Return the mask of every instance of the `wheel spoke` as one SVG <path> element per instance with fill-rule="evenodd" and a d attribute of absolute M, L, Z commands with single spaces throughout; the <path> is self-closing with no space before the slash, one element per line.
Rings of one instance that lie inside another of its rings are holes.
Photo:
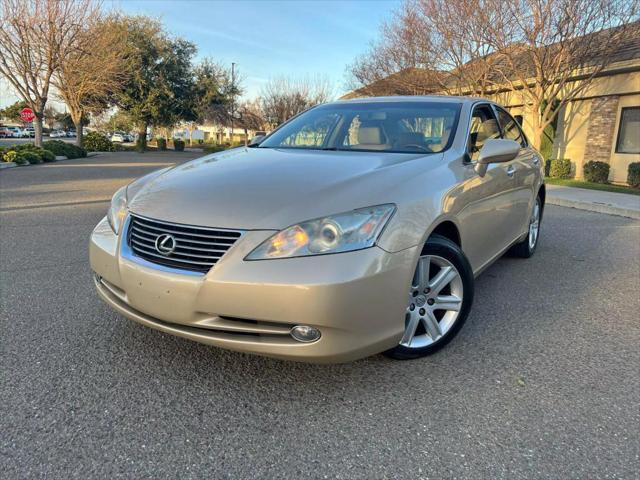
<path fill-rule="evenodd" d="M 431 259 L 428 255 L 420 258 L 417 266 L 414 281 L 414 287 L 422 289 L 428 286 Z"/>
<path fill-rule="evenodd" d="M 435 310 L 459 311 L 461 306 L 462 300 L 458 297 L 454 295 L 440 295 L 435 298 L 435 303 L 432 309 Z"/>
<path fill-rule="evenodd" d="M 454 268 L 450 266 L 441 268 L 439 273 L 433 278 L 429 284 L 430 287 L 435 294 L 437 294 L 447 285 L 456 278 L 458 274 Z"/>
<path fill-rule="evenodd" d="M 409 347 L 415 334 L 417 327 L 419 323 L 420 319 L 418 315 L 412 314 L 414 315 L 408 314 L 409 318 L 404 334 L 401 340 L 400 344 Z"/>
<path fill-rule="evenodd" d="M 435 340 L 441 336 L 442 334 L 438 321 L 432 311 L 428 311 L 426 316 L 423 319 L 423 323 L 427 332 L 432 339 Z"/>

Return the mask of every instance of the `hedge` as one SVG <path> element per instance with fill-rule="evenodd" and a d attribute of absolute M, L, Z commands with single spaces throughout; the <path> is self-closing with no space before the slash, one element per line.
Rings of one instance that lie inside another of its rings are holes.
<path fill-rule="evenodd" d="M 167 144 L 166 139 L 162 138 L 157 138 L 156 141 L 158 150 L 165 151 L 163 150 L 167 150 Z"/>
<path fill-rule="evenodd" d="M 84 139 L 84 149 L 88 151 L 103 152 L 111 152 L 116 150 L 114 144 L 108 139 L 98 132 L 92 131 L 93 132 L 88 132 Z"/>
<path fill-rule="evenodd" d="M 550 166 L 549 171 L 549 176 L 553 178 L 561 178 L 565 179 L 571 177 L 571 161 L 568 159 L 551 159 L 549 162 Z"/>
<path fill-rule="evenodd" d="M 176 151 L 184 151 L 185 147 L 185 143 L 183 140 L 179 139 L 173 139 L 174 149 Z"/>
<path fill-rule="evenodd" d="M 55 162 L 55 155 L 51 152 L 42 148 L 34 146 L 33 144 L 27 143 L 29 144 L 11 145 L 6 147 L 0 148 L 0 159 L 6 162 L 14 162 L 18 164 L 25 164 L 27 163 L 36 164 L 44 162 Z"/>
<path fill-rule="evenodd" d="M 609 164 L 599 161 L 590 161 L 585 164 L 584 163 L 583 172 L 585 180 L 591 182 L 604 184 L 608 183 L 609 172 L 610 168 Z"/>
<path fill-rule="evenodd" d="M 629 163 L 628 172 L 627 183 L 632 187 L 636 188 L 640 188 L 640 162 Z"/>
<path fill-rule="evenodd" d="M 51 140 L 43 142 L 43 148 L 50 151 L 57 156 L 65 156 L 69 159 L 79 158 L 83 158 L 87 156 L 87 153 L 85 149 L 69 143 L 64 142 L 60 140 Z"/>

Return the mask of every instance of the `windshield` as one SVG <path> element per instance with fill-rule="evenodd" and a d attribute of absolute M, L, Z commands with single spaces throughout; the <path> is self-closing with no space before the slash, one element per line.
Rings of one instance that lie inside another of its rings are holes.
<path fill-rule="evenodd" d="M 461 104 L 438 102 L 380 102 L 378 103 L 351 103 L 323 105 L 312 109 L 296 117 L 272 133 L 260 144 L 258 148 L 287 148 L 350 151 L 373 151 L 407 153 L 437 153 L 447 149 L 452 140 L 451 132 L 456 128 Z"/>

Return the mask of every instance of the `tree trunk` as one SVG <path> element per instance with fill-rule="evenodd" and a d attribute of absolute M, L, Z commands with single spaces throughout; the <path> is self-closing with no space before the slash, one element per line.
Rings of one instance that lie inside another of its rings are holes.
<path fill-rule="evenodd" d="M 138 137 L 136 143 L 136 151 L 142 153 L 146 150 L 147 144 L 147 128 L 148 126 L 146 122 L 141 122 L 138 126 Z"/>
<path fill-rule="evenodd" d="M 77 121 L 74 121 L 74 125 L 76 130 L 76 138 L 75 143 L 78 147 L 82 147 L 83 145 L 83 128 L 82 121 L 81 119 Z"/>
<path fill-rule="evenodd" d="M 36 112 L 35 113 L 36 118 L 35 118 L 33 123 L 35 132 L 35 136 L 34 141 L 35 146 L 42 147 L 43 141 L 43 117 L 44 111 Z"/>
<path fill-rule="evenodd" d="M 75 143 L 78 147 L 82 147 L 83 143 L 82 120 L 82 112 L 78 112 L 70 111 L 70 116 L 75 128 L 76 132 L 76 138 Z"/>
<path fill-rule="evenodd" d="M 533 127 L 532 135 L 530 140 L 535 149 L 539 151 L 542 145 L 542 138 L 544 133 L 544 129 L 540 126 L 540 122 L 536 122 L 536 123 Z"/>

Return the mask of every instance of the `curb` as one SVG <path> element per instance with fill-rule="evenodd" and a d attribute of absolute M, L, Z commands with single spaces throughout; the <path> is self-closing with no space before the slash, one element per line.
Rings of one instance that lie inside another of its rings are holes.
<path fill-rule="evenodd" d="M 545 203 L 555 205 L 606 214 L 621 216 L 634 219 L 640 219 L 640 210 L 630 209 L 615 206 L 610 204 L 602 203 L 585 202 L 573 200 L 569 200 L 548 195 Z"/>
<path fill-rule="evenodd" d="M 13 162 L 0 162 L 0 170 L 10 168 L 17 167 L 17 164 Z"/>

